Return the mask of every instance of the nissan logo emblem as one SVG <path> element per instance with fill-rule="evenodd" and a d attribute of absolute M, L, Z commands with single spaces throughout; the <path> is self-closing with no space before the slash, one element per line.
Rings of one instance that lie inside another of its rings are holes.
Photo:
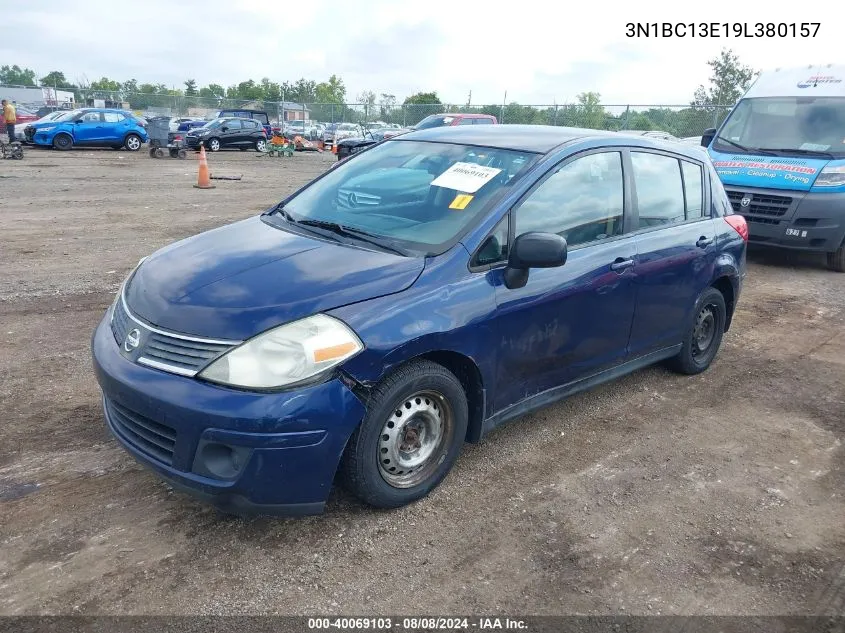
<path fill-rule="evenodd" d="M 140 331 L 136 328 L 130 331 L 126 336 L 124 343 L 124 348 L 126 352 L 130 352 L 137 348 L 140 342 Z"/>
<path fill-rule="evenodd" d="M 746 195 L 741 199 L 740 203 L 741 207 L 746 208 L 750 205 L 751 201 L 751 197 Z"/>

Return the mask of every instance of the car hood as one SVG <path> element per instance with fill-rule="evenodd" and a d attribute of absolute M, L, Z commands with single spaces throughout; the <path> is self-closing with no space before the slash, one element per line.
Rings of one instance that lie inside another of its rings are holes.
<path fill-rule="evenodd" d="M 177 242 L 156 252 L 145 260 L 128 284 L 126 297 L 130 310 L 137 316 L 155 326 L 172 331 L 212 338 L 244 340 L 274 326 L 345 305 L 402 291 L 412 285 L 424 268 L 424 259 L 405 257 L 317 239 L 273 227 L 254 217 Z"/>

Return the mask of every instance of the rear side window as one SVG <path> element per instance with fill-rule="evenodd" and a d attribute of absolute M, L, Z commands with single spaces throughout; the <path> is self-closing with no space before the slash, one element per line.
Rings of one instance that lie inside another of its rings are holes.
<path fill-rule="evenodd" d="M 475 119 L 475 124 L 491 124 L 494 122 L 490 119 L 486 118 L 478 118 L 480 119 Z"/>
<path fill-rule="evenodd" d="M 125 117 L 122 114 L 113 112 L 106 112 L 102 114 L 106 123 L 117 123 L 123 121 Z"/>
<path fill-rule="evenodd" d="M 457 125 L 472 125 L 474 121 L 473 119 L 469 118 L 462 118 L 458 121 Z"/>
<path fill-rule="evenodd" d="M 685 198 L 679 162 L 676 158 L 658 154 L 639 152 L 631 152 L 639 215 L 640 228 L 685 222 Z"/>
<path fill-rule="evenodd" d="M 700 166 L 696 164 L 681 160 L 681 164 L 683 176 L 686 205 L 686 219 L 690 220 L 703 217 L 703 189 L 702 170 Z"/>
<path fill-rule="evenodd" d="M 267 115 L 263 113 L 258 113 L 254 114 L 252 118 L 258 121 L 262 124 L 269 124 L 269 120 Z"/>
<path fill-rule="evenodd" d="M 515 212 L 515 236 L 532 231 L 555 233 L 565 238 L 571 247 L 605 239 L 622 234 L 623 226 L 624 192 L 621 154 L 617 152 L 601 152 L 578 158 L 560 168 L 529 195 Z"/>

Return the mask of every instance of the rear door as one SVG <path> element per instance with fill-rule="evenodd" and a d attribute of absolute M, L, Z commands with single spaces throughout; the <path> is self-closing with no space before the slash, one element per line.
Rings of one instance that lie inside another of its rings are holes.
<path fill-rule="evenodd" d="M 129 119 L 121 113 L 115 112 L 104 112 L 103 115 L 104 124 L 102 141 L 108 143 L 121 143 L 128 132 L 129 126 Z"/>
<path fill-rule="evenodd" d="M 638 257 L 634 267 L 637 291 L 637 308 L 631 332 L 630 352 L 633 358 L 666 348 L 681 342 L 697 298 L 712 281 L 716 255 L 715 228 L 709 213 L 709 187 L 702 186 L 706 182 L 703 164 L 685 157 L 655 150 L 632 148 L 630 152 L 630 170 L 635 216 Z"/>

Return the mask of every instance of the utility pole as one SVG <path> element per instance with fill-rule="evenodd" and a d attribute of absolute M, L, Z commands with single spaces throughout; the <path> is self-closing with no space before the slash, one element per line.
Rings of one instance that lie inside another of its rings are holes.
<path fill-rule="evenodd" d="M 500 119 L 499 123 L 503 123 L 504 121 L 504 112 L 507 99 L 507 91 L 505 91 L 503 99 L 503 101 L 500 114 Z"/>
<path fill-rule="evenodd" d="M 471 106 L 472 91 L 470 89 L 467 102 L 467 108 L 470 108 Z"/>

